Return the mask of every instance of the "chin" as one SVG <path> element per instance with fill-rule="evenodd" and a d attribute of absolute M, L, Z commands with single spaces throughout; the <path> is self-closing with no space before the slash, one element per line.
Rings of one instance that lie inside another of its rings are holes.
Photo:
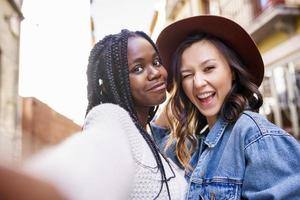
<path fill-rule="evenodd" d="M 217 115 L 219 113 L 215 111 L 208 111 L 204 112 L 206 111 L 201 111 L 199 110 L 202 115 L 207 118 L 213 117 Z"/>
<path fill-rule="evenodd" d="M 165 97 L 163 98 L 162 98 L 153 102 L 152 105 L 155 106 L 156 106 L 163 103 L 166 99 L 166 97 Z"/>

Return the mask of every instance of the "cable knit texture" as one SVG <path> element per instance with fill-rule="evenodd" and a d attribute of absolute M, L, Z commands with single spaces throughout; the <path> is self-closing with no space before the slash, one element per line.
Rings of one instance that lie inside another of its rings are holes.
<path fill-rule="evenodd" d="M 122 125 L 123 130 L 127 135 L 129 141 L 129 145 L 133 156 L 135 167 L 135 174 L 132 189 L 130 192 L 130 199 L 151 200 L 155 198 L 158 194 L 160 190 L 161 186 L 161 174 L 158 168 L 154 157 L 148 145 L 139 132 L 130 118 L 127 112 L 118 106 L 111 104 L 106 104 L 108 105 L 95 107 L 92 116 L 88 116 L 87 121 L 85 127 L 86 129 L 89 124 L 93 124 L 100 116 L 105 116 L 105 113 L 111 113 L 112 120 L 119 118 Z M 173 169 L 175 174 L 176 178 L 172 178 L 169 182 L 169 187 L 171 194 L 172 199 L 183 199 L 185 186 L 185 181 L 182 175 L 178 173 L 177 169 Z M 173 173 L 170 168 L 166 161 L 162 158 L 166 173 L 167 179 L 173 176 Z M 161 193 L 157 199 L 168 199 L 168 196 L 165 184 L 163 184 L 163 188 Z M 172 167 L 175 167 L 173 163 L 172 162 Z"/>
<path fill-rule="evenodd" d="M 111 200 L 128 199 L 153 200 L 158 194 L 161 187 L 161 175 L 159 171 L 154 157 L 148 145 L 132 121 L 128 113 L 122 108 L 113 104 L 102 104 L 93 108 L 89 113 L 86 118 L 82 133 L 78 133 L 72 136 L 62 143 L 41 153 L 27 163 L 27 171 L 51 181 L 68 199 L 76 200 L 97 199 Z M 171 163 L 174 167 L 175 177 L 168 182 L 172 200 L 184 199 L 186 187 L 186 182 L 183 175 L 175 165 Z M 162 158 L 166 173 L 167 179 L 174 175 L 166 161 Z M 156 199 L 168 199 L 167 191 L 164 183 L 160 196 Z"/>

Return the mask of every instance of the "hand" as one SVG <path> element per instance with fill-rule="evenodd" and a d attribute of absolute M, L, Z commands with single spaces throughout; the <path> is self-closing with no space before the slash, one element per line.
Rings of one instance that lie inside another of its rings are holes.
<path fill-rule="evenodd" d="M 50 184 L 28 175 L 16 169 L 5 167 L 0 165 L 0 195 L 1 199 L 10 200 L 42 200 L 40 199 L 47 200 L 62 200 L 64 199 L 60 193 Z"/>

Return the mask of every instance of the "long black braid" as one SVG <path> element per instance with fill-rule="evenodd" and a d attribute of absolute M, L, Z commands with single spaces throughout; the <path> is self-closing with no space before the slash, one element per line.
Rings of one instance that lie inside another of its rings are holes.
<path fill-rule="evenodd" d="M 149 41 L 158 53 L 156 46 L 147 34 L 139 31 L 133 32 L 126 30 L 122 30 L 119 34 L 109 35 L 98 42 L 91 51 L 87 71 L 87 77 L 88 83 L 87 87 L 88 99 L 88 105 L 86 115 L 93 107 L 103 103 L 111 103 L 119 105 L 128 111 L 134 123 L 149 146 L 156 160 L 157 166 L 161 173 L 162 182 L 160 190 L 155 199 L 157 199 L 162 191 L 163 185 L 165 183 L 169 198 L 171 199 L 168 183 L 169 179 L 167 179 L 160 155 L 165 159 L 173 173 L 172 179 L 175 175 L 167 159 L 159 151 L 159 150 L 149 134 L 148 134 L 139 121 L 134 107 L 129 80 L 129 71 L 127 55 L 128 38 L 138 36 L 142 37 Z M 152 119 L 158 107 L 153 107 L 150 109 L 148 122 Z"/>

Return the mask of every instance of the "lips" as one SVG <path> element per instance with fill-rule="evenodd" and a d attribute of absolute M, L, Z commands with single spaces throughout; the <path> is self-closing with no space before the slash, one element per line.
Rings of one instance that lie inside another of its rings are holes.
<path fill-rule="evenodd" d="M 197 95 L 197 97 L 201 104 L 206 105 L 210 104 L 212 101 L 215 94 L 215 92 L 204 92 L 202 93 Z"/>
<path fill-rule="evenodd" d="M 150 86 L 146 91 L 153 92 L 159 92 L 165 90 L 166 90 L 166 82 L 162 81 L 160 82 L 158 82 L 151 85 Z"/>
<path fill-rule="evenodd" d="M 213 95 L 215 93 L 213 92 L 204 92 L 202 93 L 197 95 L 197 96 L 200 100 L 204 100 L 209 97 Z"/>

